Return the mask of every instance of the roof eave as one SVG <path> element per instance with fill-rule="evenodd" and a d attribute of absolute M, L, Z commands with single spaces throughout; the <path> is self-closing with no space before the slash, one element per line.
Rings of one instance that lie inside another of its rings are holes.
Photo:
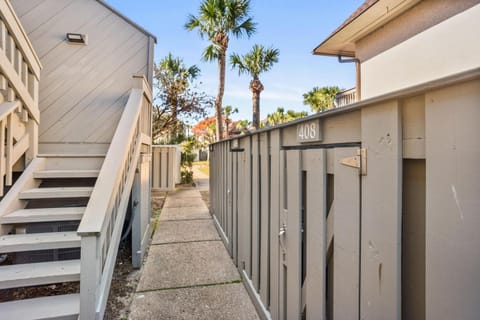
<path fill-rule="evenodd" d="M 415 5 L 422 0 L 378 0 L 372 2 L 361 10 L 356 12 L 349 18 L 325 40 L 313 50 L 313 54 L 318 55 L 343 55 L 351 57 L 355 57 L 355 51 L 340 49 L 354 45 L 356 41 L 362 38 L 390 21 Z"/>
<path fill-rule="evenodd" d="M 103 0 L 97 0 L 98 4 L 99 3 L 120 17 L 135 28 L 137 29 L 146 35 L 152 38 L 153 38 L 154 42 L 157 43 L 157 39 L 155 35 L 152 34 L 152 33 L 145 29 L 135 22 L 113 7 L 107 3 Z"/>
<path fill-rule="evenodd" d="M 317 47 L 312 52 L 313 55 L 329 56 L 336 57 L 340 56 L 343 57 L 355 57 L 355 53 L 354 51 L 336 50 L 322 50 Z"/>

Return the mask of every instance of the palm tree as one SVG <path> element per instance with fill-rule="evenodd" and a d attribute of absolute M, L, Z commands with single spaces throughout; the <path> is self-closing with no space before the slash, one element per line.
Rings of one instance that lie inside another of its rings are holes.
<path fill-rule="evenodd" d="M 278 107 L 276 111 L 271 114 L 267 114 L 267 122 L 269 126 L 274 126 L 283 123 L 291 121 L 300 118 L 305 117 L 309 114 L 305 111 L 301 111 L 297 112 L 293 110 L 288 110 L 285 114 L 285 109 L 281 107 Z"/>
<path fill-rule="evenodd" d="M 222 114 L 222 107 L 225 84 L 226 53 L 228 48 L 230 35 L 238 39 L 245 34 L 248 38 L 256 31 L 255 24 L 249 15 L 250 11 L 250 0 L 204 0 L 200 6 L 198 16 L 190 15 L 184 27 L 188 30 L 198 29 L 199 33 L 202 38 L 207 38 L 212 43 L 204 50 L 203 59 L 207 61 L 218 61 L 219 69 L 219 84 L 218 93 L 215 101 L 216 115 L 216 131 L 217 141 L 223 137 Z"/>
<path fill-rule="evenodd" d="M 225 138 L 228 138 L 229 136 L 229 125 L 231 122 L 230 116 L 233 114 L 238 113 L 238 108 L 235 108 L 229 105 L 230 106 L 225 106 L 223 109 L 225 116 Z"/>
<path fill-rule="evenodd" d="M 310 91 L 302 95 L 304 99 L 303 101 L 304 105 L 310 105 L 313 112 L 320 112 L 334 107 L 335 96 L 341 89 L 337 86 L 326 86 L 321 88 L 315 87 Z"/>
<path fill-rule="evenodd" d="M 250 52 L 242 56 L 233 53 L 230 58 L 233 69 L 237 66 L 239 74 L 245 73 L 249 74 L 252 78 L 249 86 L 252 93 L 253 110 L 252 125 L 255 129 L 259 128 L 260 108 L 260 94 L 264 89 L 263 85 L 259 79 L 259 75 L 262 73 L 270 70 L 274 63 L 278 62 L 279 50 L 272 48 L 265 49 L 262 45 L 255 44 Z"/>

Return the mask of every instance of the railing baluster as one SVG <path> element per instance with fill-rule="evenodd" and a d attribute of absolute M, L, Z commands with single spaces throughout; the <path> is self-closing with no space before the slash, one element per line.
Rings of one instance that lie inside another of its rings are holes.
<path fill-rule="evenodd" d="M 8 32 L 4 22 L 0 20 L 0 49 L 3 49 L 1 50 L 6 51 L 7 38 Z"/>
<path fill-rule="evenodd" d="M 28 87 L 28 79 L 29 75 L 28 64 L 23 60 L 23 56 L 21 59 L 21 75 L 22 83 L 26 86 Z"/>
<path fill-rule="evenodd" d="M 28 83 L 27 88 L 28 86 L 28 91 L 33 100 L 34 104 L 34 108 L 38 109 L 39 93 L 39 81 L 35 75 L 31 73 L 29 73 L 28 78 Z"/>
<path fill-rule="evenodd" d="M 8 59 L 13 65 L 14 62 L 14 55 L 15 45 L 14 40 L 9 33 L 8 35 L 7 33 L 6 40 L 6 48 L 5 52 Z"/>
<path fill-rule="evenodd" d="M 12 122 L 12 114 L 10 114 L 7 118 L 7 125 L 6 158 L 6 180 L 5 184 L 11 187 L 13 178 L 12 173 L 12 169 L 13 165 L 12 161 L 13 157 L 13 135 L 12 131 L 13 127 Z"/>
<path fill-rule="evenodd" d="M 8 82 L 5 76 L 4 75 L 0 75 L 0 90 L 7 90 L 8 86 Z"/>
<path fill-rule="evenodd" d="M 9 102 L 13 102 L 15 100 L 16 96 L 15 91 L 12 87 L 8 86 L 7 91 L 7 95 L 6 100 Z"/>
<path fill-rule="evenodd" d="M 6 168 L 5 159 L 5 129 L 6 129 L 5 125 L 5 121 L 1 120 L 0 123 L 0 196 L 3 196 L 4 186 L 5 166 Z"/>
<path fill-rule="evenodd" d="M 19 49 L 15 46 L 14 55 L 14 67 L 18 75 L 22 78 L 22 73 L 21 75 L 22 70 L 22 66 L 23 58 L 21 53 Z"/>

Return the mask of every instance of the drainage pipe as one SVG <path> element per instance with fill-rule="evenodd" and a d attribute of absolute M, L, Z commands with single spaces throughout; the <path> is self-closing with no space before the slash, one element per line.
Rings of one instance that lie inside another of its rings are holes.
<path fill-rule="evenodd" d="M 360 101 L 361 99 L 361 64 L 359 59 L 357 58 L 346 58 L 339 55 L 338 58 L 338 62 L 341 63 L 353 63 L 353 61 L 356 65 L 356 101 Z"/>

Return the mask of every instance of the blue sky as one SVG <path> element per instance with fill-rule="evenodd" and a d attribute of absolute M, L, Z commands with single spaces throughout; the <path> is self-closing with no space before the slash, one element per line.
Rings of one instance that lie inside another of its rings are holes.
<path fill-rule="evenodd" d="M 231 39 L 228 52 L 242 54 L 248 52 L 255 43 L 280 49 L 279 62 L 268 72 L 259 76 L 265 88 L 261 96 L 261 120 L 278 107 L 289 109 L 310 111 L 308 106 L 303 105 L 302 94 L 317 86 L 337 85 L 342 88 L 352 88 L 355 82 L 355 69 L 353 64 L 339 64 L 334 57 L 313 56 L 311 52 L 320 43 L 354 11 L 362 4 L 364 0 L 344 0 L 340 1 L 314 0 L 251 0 L 253 18 L 257 25 L 257 33 L 250 38 Z M 197 14 L 200 0 L 137 0 L 133 1 L 117 0 L 107 0 L 107 2 L 156 36 L 158 41 L 155 48 L 155 63 L 170 52 L 179 57 L 189 66 L 195 64 L 201 69 L 200 88 L 210 95 L 216 96 L 218 84 L 218 76 L 217 63 L 201 62 L 201 55 L 208 42 L 201 39 L 197 32 L 184 30 L 184 25 L 189 14 Z M 247 75 L 238 76 L 238 72 L 227 67 L 224 105 L 231 105 L 238 108 L 240 112 L 234 118 L 251 120 L 251 93 L 248 88 L 250 79 Z"/>

